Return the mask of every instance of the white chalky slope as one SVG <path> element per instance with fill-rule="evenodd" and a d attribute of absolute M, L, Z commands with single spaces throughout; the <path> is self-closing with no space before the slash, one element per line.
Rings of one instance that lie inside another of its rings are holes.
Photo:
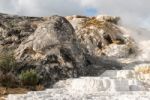
<path fill-rule="evenodd" d="M 7 99 L 8 100 L 150 100 L 150 72 L 149 74 L 150 69 L 150 65 L 139 65 L 133 70 L 108 70 L 98 77 L 83 77 L 75 79 L 69 79 L 61 81 L 55 84 L 54 88 L 45 90 L 45 91 L 32 92 L 26 93 L 28 94 L 14 95 L 9 95 Z"/>

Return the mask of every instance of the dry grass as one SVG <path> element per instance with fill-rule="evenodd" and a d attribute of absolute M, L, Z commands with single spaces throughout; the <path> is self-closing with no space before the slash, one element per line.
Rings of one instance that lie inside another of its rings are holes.
<path fill-rule="evenodd" d="M 18 87 L 20 88 L 12 88 L 0 87 L 0 95 L 4 95 L 13 94 L 23 94 L 29 92 L 27 91 L 31 91 L 29 89 Z"/>
<path fill-rule="evenodd" d="M 139 65 L 134 68 L 135 72 L 140 73 L 146 74 L 150 74 L 150 65 L 146 64 L 141 64 L 143 65 Z"/>
<path fill-rule="evenodd" d="M 103 26 L 105 22 L 103 21 L 99 21 L 95 19 L 91 19 L 87 20 L 87 21 L 83 23 L 83 28 L 87 27 L 94 26 L 98 28 L 101 28 L 105 26 Z"/>
<path fill-rule="evenodd" d="M 0 100 L 5 100 L 1 97 L 5 97 L 10 94 L 24 94 L 30 91 L 32 91 L 30 88 L 24 87 L 12 88 L 0 87 Z M 45 89 L 46 88 L 42 85 L 38 85 L 32 88 L 36 88 L 33 90 L 37 91 L 41 91 Z"/>
<path fill-rule="evenodd" d="M 104 29 L 103 30 L 111 35 L 115 35 L 115 37 L 117 33 L 121 34 L 122 33 L 119 28 L 112 23 L 110 22 L 104 21 L 100 21 L 94 18 L 93 18 L 91 19 L 90 19 L 82 23 L 83 28 L 87 28 L 91 26 L 93 26 L 100 30 L 100 29 Z"/>
<path fill-rule="evenodd" d="M 41 91 L 45 89 L 46 88 L 42 85 L 37 85 L 35 88 L 36 91 Z"/>
<path fill-rule="evenodd" d="M 5 97 L 9 94 L 23 94 L 29 92 L 31 90 L 24 88 L 12 88 L 0 87 L 0 100 L 5 100 L 1 97 Z"/>
<path fill-rule="evenodd" d="M 123 38 L 121 36 L 122 33 L 119 28 L 112 23 L 107 21 L 100 21 L 94 18 L 92 18 L 82 23 L 83 28 L 89 31 L 85 32 L 89 34 L 92 33 L 93 33 L 97 36 L 99 35 L 95 33 L 99 33 L 102 29 L 106 35 L 110 37 L 110 39 L 106 39 L 109 41 L 111 38 L 112 43 L 117 44 L 124 44 L 125 43 Z M 97 28 L 95 29 L 89 29 L 92 27 Z M 93 30 L 96 30 L 96 32 L 93 32 Z"/>

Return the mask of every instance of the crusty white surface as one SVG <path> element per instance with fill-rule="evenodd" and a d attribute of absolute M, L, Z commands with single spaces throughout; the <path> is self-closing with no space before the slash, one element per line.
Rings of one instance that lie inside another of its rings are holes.
<path fill-rule="evenodd" d="M 8 100 L 150 100 L 150 78 L 144 77 L 145 74 L 135 72 L 135 70 L 108 70 L 101 75 L 102 76 L 94 77 L 82 77 L 74 79 L 70 79 L 59 81 L 59 82 L 55 84 L 54 88 L 45 90 L 46 91 L 28 92 L 27 94 L 17 95 L 9 95 L 7 99 Z M 142 77 L 142 79 L 140 78 L 138 77 Z M 139 67 L 141 67 L 140 64 Z"/>

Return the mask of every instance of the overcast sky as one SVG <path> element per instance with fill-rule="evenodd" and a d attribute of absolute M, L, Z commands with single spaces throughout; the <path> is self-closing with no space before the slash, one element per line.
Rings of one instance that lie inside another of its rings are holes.
<path fill-rule="evenodd" d="M 134 26 L 138 26 L 148 28 L 150 28 L 150 0 L 0 0 L 0 12 L 4 13 L 8 13 L 21 15 L 36 16 L 48 16 L 56 14 L 65 16 L 68 15 L 73 15 L 77 14 L 84 15 L 92 16 L 101 14 L 112 15 L 121 16 L 124 21 L 124 23 L 129 24 Z"/>

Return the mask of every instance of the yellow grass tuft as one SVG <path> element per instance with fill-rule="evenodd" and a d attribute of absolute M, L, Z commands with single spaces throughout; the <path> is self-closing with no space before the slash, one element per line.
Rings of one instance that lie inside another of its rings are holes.
<path fill-rule="evenodd" d="M 150 74 L 150 64 L 143 64 L 139 65 L 134 68 L 135 72 L 140 73 L 146 74 Z"/>
<path fill-rule="evenodd" d="M 104 26 L 105 21 L 100 21 L 96 19 L 91 19 L 87 20 L 87 21 L 83 23 L 83 28 L 87 27 L 94 26 L 98 28 L 103 28 Z"/>

